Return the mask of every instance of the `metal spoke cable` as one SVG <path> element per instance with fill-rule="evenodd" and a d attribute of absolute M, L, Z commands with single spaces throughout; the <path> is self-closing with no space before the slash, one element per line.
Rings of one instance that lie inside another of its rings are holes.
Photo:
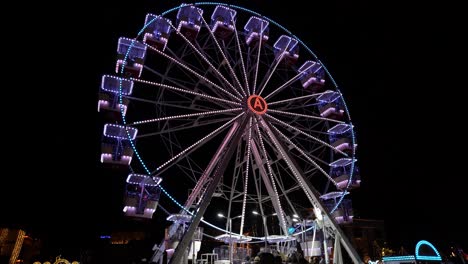
<path fill-rule="evenodd" d="M 223 129 L 243 115 L 246 114 L 243 112 L 238 115 L 229 121 L 218 128 L 214 130 L 204 137 L 194 143 L 174 156 L 172 158 L 165 162 L 163 164 L 156 168 L 156 171 L 158 171 L 176 159 L 183 155 L 190 150 L 194 148 L 198 145 L 202 143 L 209 138 Z"/>
<path fill-rule="evenodd" d="M 240 98 L 234 95 L 218 85 L 214 83 L 207 78 L 198 73 L 197 72 L 178 60 L 170 56 L 163 52 L 162 52 L 155 48 L 146 44 L 145 45 L 156 52 L 160 55 L 172 61 L 193 74 L 204 81 L 208 83 L 214 87 L 225 93 L 234 99 L 240 101 Z"/>
<path fill-rule="evenodd" d="M 242 110 L 242 108 L 232 108 L 234 109 L 218 110 L 205 112 L 189 114 L 180 115 L 170 116 L 159 118 L 150 119 L 138 121 L 128 124 L 131 125 L 136 125 L 154 122 L 165 121 L 165 120 L 180 119 L 187 118 L 197 116 L 202 116 L 220 114 L 229 112 L 233 112 Z"/>
<path fill-rule="evenodd" d="M 172 25 L 171 26 L 176 33 L 184 39 L 189 46 L 191 46 L 194 51 L 208 64 L 210 68 L 212 68 L 225 83 L 226 84 L 234 91 L 235 91 L 238 96 L 240 96 L 236 98 L 240 99 L 242 96 L 237 90 L 212 64 L 206 57 L 207 56 L 203 55 L 199 49 Z"/>
<path fill-rule="evenodd" d="M 230 63 L 228 59 L 224 53 L 218 41 L 214 35 L 213 31 L 210 28 L 206 21 L 200 13 L 200 15 L 202 20 L 209 32 L 217 47 L 221 54 L 221 55 L 226 62 L 226 64 L 228 67 L 232 75 L 239 87 L 243 95 L 246 96 L 246 94 L 242 88 L 242 86 Z"/>
<path fill-rule="evenodd" d="M 210 99 L 217 101 L 228 103 L 230 104 L 241 105 L 241 103 L 227 100 L 199 93 L 184 89 L 179 88 L 177 87 L 171 86 L 161 83 L 159 83 L 148 81 L 141 79 L 132 78 L 128 79 L 137 82 L 148 84 L 153 86 L 162 87 L 168 89 L 186 93 Z"/>
<path fill-rule="evenodd" d="M 340 153 L 347 157 L 349 156 L 349 155 L 342 151 L 323 141 L 307 133 L 280 120 L 268 114 L 264 114 L 269 118 L 270 118 L 280 124 L 296 131 L 318 142 Z"/>

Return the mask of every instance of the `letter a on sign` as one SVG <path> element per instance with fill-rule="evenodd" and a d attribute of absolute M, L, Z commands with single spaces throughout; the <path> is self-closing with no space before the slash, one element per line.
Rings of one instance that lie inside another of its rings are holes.
<path fill-rule="evenodd" d="M 264 109 L 264 108 L 258 96 L 256 99 L 255 97 L 255 102 L 253 108 L 260 112 Z"/>
<path fill-rule="evenodd" d="M 265 100 L 261 97 L 257 95 L 252 95 L 248 98 L 247 103 L 247 105 L 250 110 L 254 113 L 260 115 L 266 113 L 267 109 L 267 104 Z"/>

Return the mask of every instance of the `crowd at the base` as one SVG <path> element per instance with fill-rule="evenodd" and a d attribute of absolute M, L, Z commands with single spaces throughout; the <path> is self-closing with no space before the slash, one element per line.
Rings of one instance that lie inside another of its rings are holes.
<path fill-rule="evenodd" d="M 244 263 L 259 264 L 282 264 L 286 263 L 309 264 L 320 264 L 324 263 L 324 259 L 321 257 L 311 257 L 310 261 L 303 257 L 302 253 L 295 252 L 288 256 L 286 256 L 278 252 L 259 252 L 253 259 L 249 259 Z"/>

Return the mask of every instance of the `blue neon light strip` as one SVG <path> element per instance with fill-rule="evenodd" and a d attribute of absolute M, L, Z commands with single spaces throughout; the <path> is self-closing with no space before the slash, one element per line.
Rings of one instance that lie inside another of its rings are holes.
<path fill-rule="evenodd" d="M 383 261 L 396 261 L 411 260 L 415 260 L 415 256 L 411 255 L 407 255 L 409 256 L 396 256 L 382 257 Z"/>
<path fill-rule="evenodd" d="M 414 260 L 433 261 L 440 261 L 442 260 L 440 256 L 419 256 L 415 257 L 415 256 L 410 255 L 408 256 L 397 256 L 383 257 L 383 261 L 403 261 Z"/>
<path fill-rule="evenodd" d="M 416 259 L 419 260 L 442 260 L 440 255 L 436 248 L 429 242 L 425 240 L 422 240 L 418 242 L 415 249 Z M 437 256 L 425 256 L 419 255 L 419 250 L 421 245 L 427 245 L 433 250 L 436 255 Z"/>

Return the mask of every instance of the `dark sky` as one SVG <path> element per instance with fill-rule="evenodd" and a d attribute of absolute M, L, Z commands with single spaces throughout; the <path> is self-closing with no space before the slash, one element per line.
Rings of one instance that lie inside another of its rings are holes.
<path fill-rule="evenodd" d="M 361 169 L 362 186 L 353 196 L 356 214 L 364 218 L 385 220 L 389 241 L 400 241 L 412 247 L 420 239 L 430 240 L 436 246 L 454 242 L 468 247 L 466 227 L 462 214 L 466 213 L 467 195 L 465 130 L 461 127 L 466 120 L 463 98 L 464 83 L 457 83 L 452 54 L 449 29 L 435 16 L 444 12 L 436 5 L 408 6 L 401 1 L 320 1 L 328 3 L 310 3 L 311 7 L 302 6 L 303 1 L 257 1 L 228 2 L 252 9 L 280 23 L 300 38 L 317 54 L 332 73 L 346 99 L 357 132 L 359 165 Z M 143 24 L 146 13 L 159 13 L 180 3 L 166 0 L 158 1 L 109 2 L 107 8 L 83 4 L 56 6 L 60 12 L 38 14 L 38 29 L 44 34 L 39 38 L 21 36 L 21 57 L 12 59 L 16 85 L 4 87 L 7 99 L 13 99 L 16 104 L 3 100 L 5 168 L 1 185 L 2 209 L 0 224 L 20 226 L 54 238 L 67 234 L 82 241 L 120 225 L 122 175 L 114 175 L 101 167 L 98 161 L 101 124 L 95 105 L 101 75 L 111 73 L 115 64 L 115 50 L 118 36 L 135 36 Z M 162 222 L 156 222 L 147 229 L 154 229 Z"/>

